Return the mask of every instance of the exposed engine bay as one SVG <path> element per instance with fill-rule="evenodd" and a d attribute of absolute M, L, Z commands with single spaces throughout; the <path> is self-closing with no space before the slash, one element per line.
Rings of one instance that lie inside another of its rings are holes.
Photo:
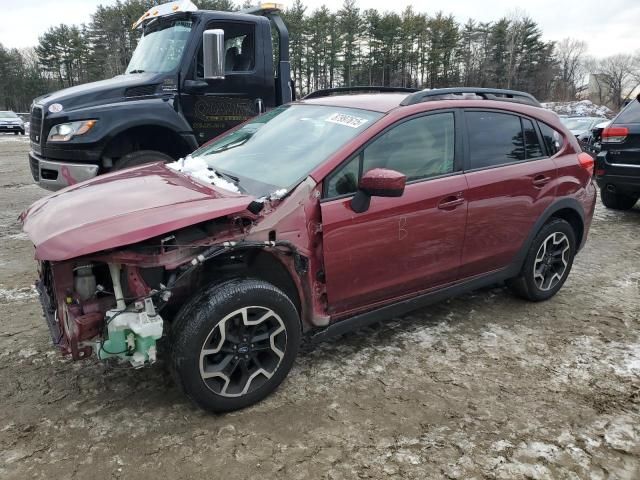
<path fill-rule="evenodd" d="M 41 261 L 37 288 L 54 344 L 75 360 L 84 359 L 95 353 L 99 359 L 117 358 L 137 368 L 154 363 L 157 358 L 157 342 L 167 331 L 167 323 L 184 301 L 202 285 L 233 276 L 235 272 L 253 268 L 262 273 L 274 276 L 273 281 L 290 291 L 308 287 L 309 259 L 287 240 L 278 241 L 274 231 L 251 235 L 249 231 L 254 224 L 248 210 L 244 216 L 222 217 L 124 247 L 59 262 Z M 296 284 L 286 284 L 287 270 L 295 272 Z M 280 259 L 280 271 L 272 263 L 267 265 L 267 256 Z M 323 293 L 322 289 L 315 288 L 319 296 Z M 266 236 L 268 240 L 252 240 Z"/>

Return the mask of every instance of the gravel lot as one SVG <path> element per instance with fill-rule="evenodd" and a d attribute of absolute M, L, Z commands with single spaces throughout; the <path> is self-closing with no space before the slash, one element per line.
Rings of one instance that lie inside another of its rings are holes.
<path fill-rule="evenodd" d="M 108 367 L 93 359 L 72 364 L 53 350 L 32 285 L 35 275 L 32 247 L 15 219 L 21 210 L 46 193 L 32 184 L 26 159 L 28 144 L 24 137 L 0 136 L 0 469 L 0 478 L 157 478 L 158 474 L 168 479 L 211 478 L 339 478 L 640 479 L 640 342 L 638 333 L 640 305 L 640 208 L 624 213 L 605 211 L 599 204 L 590 237 L 562 291 L 550 301 L 536 305 L 515 299 L 502 287 L 482 290 L 316 346 L 306 346 L 290 375 L 275 395 L 253 408 L 222 416 L 207 415 L 193 407 L 177 392 L 161 364 L 141 370 Z"/>

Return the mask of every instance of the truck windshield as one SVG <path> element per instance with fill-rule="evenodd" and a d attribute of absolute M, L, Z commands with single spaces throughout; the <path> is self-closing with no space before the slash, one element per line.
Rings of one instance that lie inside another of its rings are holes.
<path fill-rule="evenodd" d="M 125 73 L 142 73 L 146 72 L 159 73 L 166 73 L 174 70 L 179 64 L 190 34 L 192 26 L 192 21 L 181 20 L 165 23 L 160 23 L 156 26 L 151 25 L 140 40 Z"/>
<path fill-rule="evenodd" d="M 290 189 L 302 180 L 317 166 L 350 140 L 370 126 L 381 117 L 381 113 L 364 110 L 327 106 L 298 104 L 279 107 L 249 122 L 242 127 L 197 150 L 192 156 L 202 158 L 210 169 L 237 179 L 241 189 L 255 196 L 263 196 L 280 189 Z"/>

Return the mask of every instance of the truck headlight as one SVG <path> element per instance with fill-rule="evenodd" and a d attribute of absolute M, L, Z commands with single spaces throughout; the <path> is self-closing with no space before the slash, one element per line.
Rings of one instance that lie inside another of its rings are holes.
<path fill-rule="evenodd" d="M 97 122 L 97 120 L 83 120 L 85 121 L 80 121 L 60 124 L 53 126 L 50 131 L 48 137 L 48 141 L 57 142 L 66 142 L 77 136 L 85 134 L 93 128 Z"/>

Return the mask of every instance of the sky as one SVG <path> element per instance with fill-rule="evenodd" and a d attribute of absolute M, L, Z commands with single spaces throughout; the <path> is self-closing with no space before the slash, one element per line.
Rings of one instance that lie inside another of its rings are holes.
<path fill-rule="evenodd" d="M 451 0 L 444 2 L 424 0 L 357 0 L 360 9 L 375 8 L 381 11 L 389 10 L 402 11 L 407 5 L 413 5 L 415 11 L 433 14 L 439 10 L 453 14 L 461 23 L 471 18 L 481 21 L 492 21 L 516 11 L 530 15 L 540 26 L 546 40 L 560 40 L 566 37 L 572 37 L 587 42 L 590 56 L 603 57 L 618 53 L 634 53 L 640 50 L 640 0 Z M 115 0 L 17 0 L 0 0 L 2 19 L 0 23 L 0 43 L 8 48 L 36 46 L 39 36 L 51 26 L 63 23 L 88 23 L 97 5 L 115 3 Z M 310 11 L 324 4 L 335 12 L 340 8 L 343 0 L 303 0 Z M 292 1 L 278 0 L 286 5 Z"/>

